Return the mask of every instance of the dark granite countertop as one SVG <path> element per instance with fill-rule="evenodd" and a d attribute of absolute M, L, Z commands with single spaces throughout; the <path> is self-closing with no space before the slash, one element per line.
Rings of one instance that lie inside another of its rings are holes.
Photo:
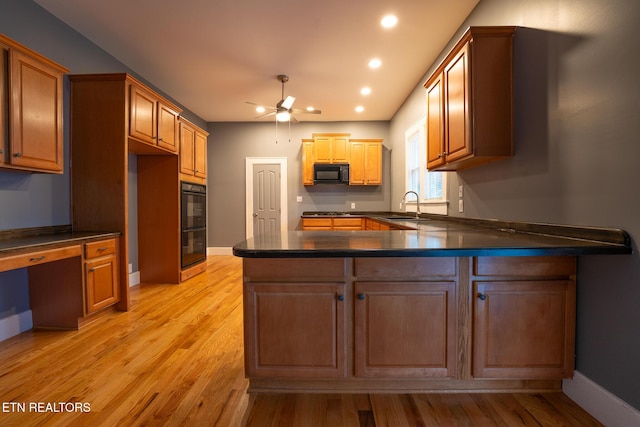
<path fill-rule="evenodd" d="M 0 231 L 0 257 L 7 256 L 21 252 L 43 250 L 63 246 L 76 243 L 80 244 L 89 241 L 121 236 L 119 232 L 79 231 L 72 231 L 70 226 L 54 226 L 50 227 L 10 230 L 4 230 Z"/>
<path fill-rule="evenodd" d="M 615 229 L 501 221 L 443 217 L 439 215 L 421 215 L 420 219 L 415 219 L 405 213 L 380 212 L 362 213 L 313 213 L 305 212 L 302 217 L 335 216 L 362 216 L 411 228 L 411 230 L 373 231 L 286 231 L 276 234 L 259 235 L 234 245 L 233 252 L 235 256 L 251 258 L 376 257 L 472 256 L 527 256 L 552 255 L 627 254 L 632 252 L 630 238 L 624 230 Z"/>

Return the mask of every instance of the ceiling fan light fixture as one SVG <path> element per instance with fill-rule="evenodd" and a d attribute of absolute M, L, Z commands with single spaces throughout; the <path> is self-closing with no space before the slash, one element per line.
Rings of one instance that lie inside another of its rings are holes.
<path fill-rule="evenodd" d="M 287 122 L 290 120 L 291 116 L 289 112 L 285 111 L 286 112 L 280 112 L 276 114 L 276 120 L 280 122 Z"/>

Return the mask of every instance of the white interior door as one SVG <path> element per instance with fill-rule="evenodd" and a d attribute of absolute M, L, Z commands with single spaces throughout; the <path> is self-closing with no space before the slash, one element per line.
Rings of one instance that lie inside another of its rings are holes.
<path fill-rule="evenodd" d="M 281 228 L 280 213 L 280 187 L 281 173 L 279 164 L 253 164 L 253 231 L 255 235 L 279 232 Z"/>
<path fill-rule="evenodd" d="M 287 158 L 246 158 L 246 232 L 247 238 L 264 233 L 279 233 L 287 222 Z"/>

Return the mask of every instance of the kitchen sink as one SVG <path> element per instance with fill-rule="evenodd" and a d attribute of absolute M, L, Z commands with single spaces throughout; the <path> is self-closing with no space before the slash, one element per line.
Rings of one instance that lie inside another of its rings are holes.
<path fill-rule="evenodd" d="M 414 216 L 394 216 L 392 217 L 387 217 L 384 219 L 393 220 L 416 220 L 421 219 Z"/>

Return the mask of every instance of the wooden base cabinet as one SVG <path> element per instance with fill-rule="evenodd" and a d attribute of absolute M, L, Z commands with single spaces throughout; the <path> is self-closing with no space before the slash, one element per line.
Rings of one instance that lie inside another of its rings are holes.
<path fill-rule="evenodd" d="M 573 374 L 574 366 L 575 304 L 575 260 L 571 257 L 560 257 L 558 263 L 549 257 L 525 257 L 526 264 L 518 263 L 518 258 L 499 257 L 495 258 L 480 257 L 475 260 L 476 273 L 487 275 L 474 278 L 472 287 L 474 320 L 473 343 L 474 355 L 473 374 L 474 378 L 570 378 Z M 500 265 L 497 270 L 490 266 L 496 263 Z"/>
<path fill-rule="evenodd" d="M 244 259 L 245 372 L 250 381 L 250 391 L 308 391 L 328 390 L 343 392 L 510 390 L 561 390 L 561 380 L 572 376 L 575 326 L 575 257 L 405 257 Z"/>
<path fill-rule="evenodd" d="M 84 265 L 86 296 L 86 313 L 90 314 L 101 309 L 112 305 L 119 301 L 118 270 L 117 247 L 117 239 L 109 239 L 85 244 L 85 260 Z"/>
<path fill-rule="evenodd" d="M 355 284 L 355 376 L 360 377 L 430 378 L 435 377 L 453 377 L 456 373 L 456 339 L 455 312 L 456 307 L 455 292 L 456 282 L 443 282 L 393 283 L 359 282 Z"/>
<path fill-rule="evenodd" d="M 324 378 L 343 377 L 345 371 L 344 358 L 345 310 L 344 283 L 252 283 L 245 288 L 245 327 L 254 333 L 245 338 L 245 367 L 247 375 L 253 377 L 267 377 Z"/>

